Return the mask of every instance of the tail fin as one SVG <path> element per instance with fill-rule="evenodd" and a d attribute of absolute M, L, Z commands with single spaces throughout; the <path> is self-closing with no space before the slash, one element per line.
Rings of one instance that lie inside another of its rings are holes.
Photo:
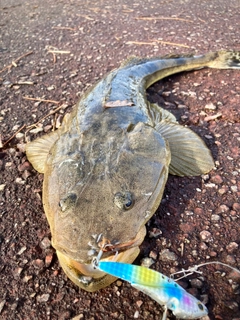
<path fill-rule="evenodd" d="M 224 50 L 214 53 L 214 57 L 210 58 L 209 61 L 208 67 L 212 68 L 223 69 L 240 69 L 240 52 L 236 51 L 227 51 Z M 212 53 L 208 53 L 210 54 L 208 55 L 212 55 Z M 206 58 L 207 56 L 208 54 L 206 54 Z"/>

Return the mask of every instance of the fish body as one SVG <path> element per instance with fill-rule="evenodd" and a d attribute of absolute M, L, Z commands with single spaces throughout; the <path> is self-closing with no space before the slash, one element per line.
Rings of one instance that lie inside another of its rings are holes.
<path fill-rule="evenodd" d="M 156 271 L 143 267 L 135 265 L 123 263 L 107 261 L 101 261 L 97 263 L 97 268 L 102 271 L 129 282 L 132 286 L 146 294 L 163 306 L 172 311 L 176 317 L 183 319 L 194 319 L 202 317 L 208 314 L 207 308 L 200 301 L 190 294 L 174 281 L 168 277 Z"/>
<path fill-rule="evenodd" d="M 65 115 L 61 128 L 29 143 L 26 148 L 27 156 L 35 169 L 44 174 L 43 191 L 43 206 L 52 232 L 52 244 L 55 249 L 62 267 L 70 279 L 86 291 L 95 291 L 110 284 L 115 278 L 91 267 L 91 260 L 104 247 L 103 260 L 111 259 L 114 249 L 119 252 L 117 261 L 132 263 L 139 253 L 139 246 L 142 242 L 146 233 L 145 225 L 159 206 L 169 172 L 181 176 L 199 175 L 208 172 L 215 166 L 210 152 L 200 137 L 189 129 L 178 124 L 173 115 L 155 104 L 150 104 L 146 98 L 146 88 L 156 81 L 174 73 L 206 67 L 221 68 L 239 68 L 239 52 L 221 51 L 200 56 L 152 58 L 148 59 L 133 58 L 124 63 L 120 68 L 112 71 L 84 94 L 71 114 Z"/>

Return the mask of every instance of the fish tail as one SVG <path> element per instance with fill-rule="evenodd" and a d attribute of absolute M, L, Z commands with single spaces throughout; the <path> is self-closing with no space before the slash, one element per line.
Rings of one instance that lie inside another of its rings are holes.
<path fill-rule="evenodd" d="M 181 56 L 174 55 L 170 55 L 165 57 L 145 59 L 144 61 L 138 60 L 138 68 L 141 64 L 141 72 L 139 72 L 139 78 L 145 78 L 145 87 L 147 88 L 155 82 L 170 75 L 184 71 L 196 70 L 207 67 L 211 68 L 224 69 L 240 69 L 240 52 L 236 51 L 232 51 L 220 50 L 222 51 L 212 52 L 198 56 L 190 55 L 179 55 Z"/>
<path fill-rule="evenodd" d="M 211 68 L 224 69 L 240 69 L 240 52 L 236 51 L 227 51 L 224 50 L 213 53 L 210 53 L 203 56 L 209 61 L 207 65 L 207 66 Z"/>

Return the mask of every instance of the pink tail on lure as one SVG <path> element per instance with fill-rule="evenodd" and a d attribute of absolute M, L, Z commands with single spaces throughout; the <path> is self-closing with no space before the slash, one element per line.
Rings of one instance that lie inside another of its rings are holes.
<path fill-rule="evenodd" d="M 100 270 L 109 274 L 127 281 L 135 288 L 148 295 L 160 304 L 165 307 L 165 311 L 162 320 L 166 320 L 167 309 L 170 309 L 176 317 L 184 319 L 194 319 L 202 317 L 208 314 L 208 311 L 204 304 L 186 291 L 174 281 L 163 274 L 147 268 L 130 264 L 116 262 L 98 261 L 95 266 Z"/>

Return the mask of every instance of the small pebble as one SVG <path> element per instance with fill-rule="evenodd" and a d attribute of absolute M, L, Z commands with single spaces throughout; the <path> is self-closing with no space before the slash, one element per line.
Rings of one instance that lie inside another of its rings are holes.
<path fill-rule="evenodd" d="M 238 191 L 238 187 L 236 186 L 231 186 L 232 193 L 233 192 L 237 192 Z"/>
<path fill-rule="evenodd" d="M 32 133 L 36 133 L 35 134 L 43 131 L 43 128 L 42 127 L 39 127 L 35 128 L 29 131 Z"/>
<path fill-rule="evenodd" d="M 228 253 L 232 253 L 236 250 L 238 249 L 238 244 L 235 242 L 230 242 L 226 247 L 226 249 Z"/>
<path fill-rule="evenodd" d="M 228 307 L 233 310 L 236 311 L 240 310 L 239 309 L 238 307 L 239 307 L 238 303 L 235 301 L 231 301 L 233 302 L 229 302 Z"/>
<path fill-rule="evenodd" d="M 15 277 L 19 277 L 23 269 L 24 268 L 19 267 L 14 270 L 14 275 Z"/>
<path fill-rule="evenodd" d="M 2 300 L 0 303 L 0 313 L 1 313 L 3 309 L 6 302 L 6 300 Z"/>
<path fill-rule="evenodd" d="M 220 220 L 220 216 L 216 214 L 213 214 L 211 217 L 211 221 L 219 221 Z"/>
<path fill-rule="evenodd" d="M 72 320 L 79 320 L 84 319 L 84 315 L 82 314 L 80 314 L 72 318 L 70 319 Z"/>
<path fill-rule="evenodd" d="M 135 311 L 134 316 L 135 319 L 139 318 L 139 311 Z"/>
<path fill-rule="evenodd" d="M 226 263 L 228 264 L 232 264 L 232 265 L 236 263 L 236 260 L 233 255 L 227 255 L 226 258 Z"/>
<path fill-rule="evenodd" d="M 27 248 L 28 247 L 24 246 L 17 252 L 17 255 L 21 255 Z"/>
<path fill-rule="evenodd" d="M 26 148 L 26 144 L 24 143 L 19 143 L 18 142 L 17 147 L 20 152 L 25 152 Z"/>
<path fill-rule="evenodd" d="M 217 256 L 217 252 L 213 251 L 212 251 L 208 254 L 212 257 L 216 257 Z"/>
<path fill-rule="evenodd" d="M 18 166 L 18 170 L 22 172 L 23 171 L 28 170 L 32 168 L 31 164 L 27 161 L 25 161 L 25 162 L 21 164 Z"/>
<path fill-rule="evenodd" d="M 36 259 L 35 261 L 34 259 L 32 263 L 33 265 L 36 269 L 40 269 L 44 267 L 44 261 L 40 259 Z"/>
<path fill-rule="evenodd" d="M 224 186 L 218 190 L 218 193 L 222 195 L 228 192 L 228 187 L 226 186 Z"/>
<path fill-rule="evenodd" d="M 216 187 L 216 184 L 214 183 L 209 183 L 205 184 L 205 187 L 209 188 L 213 188 Z"/>
<path fill-rule="evenodd" d="M 45 263 L 46 267 L 49 267 L 51 263 L 53 258 L 53 254 L 48 254 L 45 258 Z"/>
<path fill-rule="evenodd" d="M 177 260 L 177 256 L 173 251 L 172 253 L 169 249 L 165 249 L 161 251 L 160 254 L 160 260 L 165 261 L 175 261 Z"/>
<path fill-rule="evenodd" d="M 141 261 L 141 266 L 147 267 L 148 268 L 156 262 L 151 258 L 145 257 L 147 258 L 143 258 Z"/>
<path fill-rule="evenodd" d="M 41 246 L 43 249 L 47 249 L 50 248 L 51 244 L 51 242 L 48 237 L 44 237 L 42 241 L 41 242 Z"/>
<path fill-rule="evenodd" d="M 225 213 L 229 211 L 229 207 L 223 204 L 224 205 L 220 205 L 216 210 L 217 215 L 219 213 Z"/>
<path fill-rule="evenodd" d="M 194 288 L 202 288 L 203 284 L 201 280 L 199 279 L 191 279 L 190 282 L 191 282 L 191 286 Z"/>
<path fill-rule="evenodd" d="M 49 300 L 50 295 L 48 294 L 42 294 L 41 296 L 37 296 L 36 299 L 37 301 L 41 303 L 46 302 Z"/>
<path fill-rule="evenodd" d="M 20 132 L 19 131 L 16 135 L 16 139 L 21 140 L 24 136 L 24 134 Z"/>
<path fill-rule="evenodd" d="M 206 241 L 204 242 L 208 242 L 212 241 L 212 235 L 209 231 L 203 230 L 205 231 L 200 232 L 200 236 L 201 240 Z"/>
<path fill-rule="evenodd" d="M 25 182 L 21 177 L 17 177 L 15 180 L 16 183 L 19 184 L 24 184 Z"/>
<path fill-rule="evenodd" d="M 1 184 L 0 187 L 0 191 L 3 191 L 6 185 L 7 184 Z"/>
<path fill-rule="evenodd" d="M 232 207 L 234 209 L 232 210 L 240 211 L 240 203 L 234 203 Z"/>
<path fill-rule="evenodd" d="M 116 284 L 118 287 L 122 286 L 122 281 L 121 280 L 117 280 L 116 283 Z"/>
<path fill-rule="evenodd" d="M 153 229 L 149 231 L 149 237 L 151 238 L 155 238 L 162 234 L 162 231 L 161 230 L 157 228 L 153 228 Z"/>
<path fill-rule="evenodd" d="M 32 280 L 32 276 L 26 276 L 28 275 L 24 276 L 23 281 L 25 283 L 27 283 L 31 278 Z"/>
<path fill-rule="evenodd" d="M 53 85 L 46 88 L 48 89 L 46 90 L 51 91 L 55 89 L 55 86 Z"/>
<path fill-rule="evenodd" d="M 217 107 L 212 103 L 211 102 L 209 103 L 206 105 L 205 104 L 205 109 L 214 110 L 216 110 Z"/>
<path fill-rule="evenodd" d="M 143 301 L 142 300 L 138 300 L 136 303 L 139 308 L 140 308 L 143 303 Z"/>
<path fill-rule="evenodd" d="M 31 172 L 27 171 L 29 170 L 24 170 L 23 175 L 22 173 L 22 177 L 25 181 L 30 175 L 31 177 Z"/>
<path fill-rule="evenodd" d="M 185 233 L 191 233 L 195 230 L 195 226 L 193 224 L 185 223 L 181 223 L 179 226 L 180 229 Z"/>
<path fill-rule="evenodd" d="M 212 182 L 217 184 L 221 184 L 223 181 L 222 177 L 220 175 L 216 175 L 212 177 L 211 180 Z"/>
<path fill-rule="evenodd" d="M 235 281 L 239 282 L 240 280 L 240 273 L 236 270 L 232 270 L 229 275 L 229 278 L 234 280 Z"/>
<path fill-rule="evenodd" d="M 200 215 L 204 214 L 204 212 L 202 208 L 197 207 L 197 208 L 194 209 L 194 213 L 198 215 Z"/>
<path fill-rule="evenodd" d="M 187 108 L 187 106 L 182 104 L 179 104 L 177 107 L 181 109 L 183 108 Z"/>
<path fill-rule="evenodd" d="M 149 257 L 155 260 L 157 259 L 157 253 L 155 251 L 151 251 L 149 255 Z"/>

